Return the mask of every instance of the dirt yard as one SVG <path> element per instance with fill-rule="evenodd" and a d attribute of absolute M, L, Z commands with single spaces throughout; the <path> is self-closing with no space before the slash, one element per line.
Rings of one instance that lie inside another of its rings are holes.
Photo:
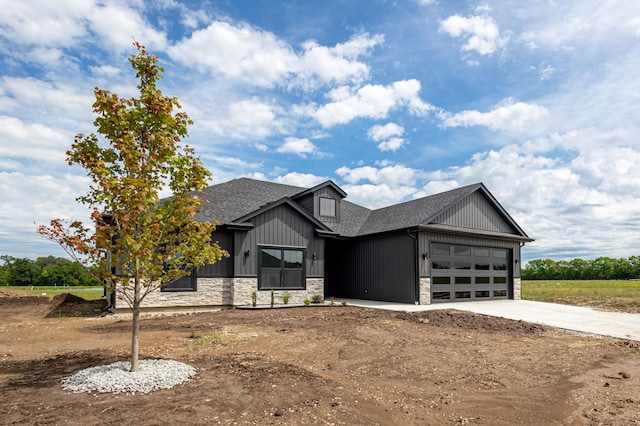
<path fill-rule="evenodd" d="M 296 424 L 399 425 L 640 425 L 640 343 L 620 340 L 588 337 L 525 323 L 448 310 L 411 314 L 338 306 L 256 310 L 228 310 L 210 313 L 155 316 L 142 320 L 141 357 L 174 359 L 198 368 L 197 378 L 181 386 L 148 394 L 72 394 L 61 389 L 60 380 L 84 368 L 129 359 L 130 322 L 127 318 L 97 317 L 99 307 L 60 297 L 53 301 L 36 297 L 21 297 L 0 290 L 0 425 L 114 424 L 214 424 L 287 425 Z M 90 311 L 90 317 L 72 316 Z"/>

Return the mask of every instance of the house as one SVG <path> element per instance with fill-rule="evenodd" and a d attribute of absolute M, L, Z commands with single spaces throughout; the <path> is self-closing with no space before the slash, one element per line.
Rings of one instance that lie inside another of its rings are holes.
<path fill-rule="evenodd" d="M 532 241 L 504 209 L 482 183 L 475 184 L 373 211 L 346 200 L 347 194 L 331 180 L 310 189 L 244 178 L 207 187 L 205 196 L 209 201 L 195 217 L 200 221 L 218 220 L 219 224 L 213 238 L 230 253 L 230 257 L 215 264 L 198 267 L 188 276 L 150 294 L 145 300 L 145 307 L 208 306 L 235 306 L 251 304 L 254 293 L 258 304 L 270 304 L 272 289 L 278 304 L 284 292 L 289 294 L 291 303 L 299 303 L 314 296 L 361 299 L 417 304 L 498 299 L 519 299 L 521 293 L 520 262 L 522 245 Z"/>

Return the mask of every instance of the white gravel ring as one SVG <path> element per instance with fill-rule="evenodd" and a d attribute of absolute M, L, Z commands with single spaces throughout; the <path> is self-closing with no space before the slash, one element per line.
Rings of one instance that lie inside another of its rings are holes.
<path fill-rule="evenodd" d="M 107 365 L 93 367 L 82 370 L 62 380 L 62 389 L 76 393 L 88 392 L 113 393 L 146 393 L 160 389 L 168 389 L 188 381 L 197 374 L 195 368 L 180 362 L 169 360 L 159 359 L 155 360 L 139 360 L 139 371 L 130 373 L 130 362 L 117 362 Z"/>

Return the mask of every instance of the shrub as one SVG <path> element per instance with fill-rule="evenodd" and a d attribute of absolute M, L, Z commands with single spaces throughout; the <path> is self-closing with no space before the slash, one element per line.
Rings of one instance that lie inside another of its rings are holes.
<path fill-rule="evenodd" d="M 253 293 L 252 291 L 252 306 L 255 308 L 257 304 L 257 294 L 255 290 Z"/>
<path fill-rule="evenodd" d="M 315 294 L 317 295 L 313 295 L 311 301 L 315 304 L 319 304 L 324 303 L 324 297 L 320 294 Z"/>
<path fill-rule="evenodd" d="M 304 299 L 303 303 L 307 306 L 308 306 L 312 303 L 310 299 L 306 298 L 307 299 Z"/>
<path fill-rule="evenodd" d="M 275 298 L 274 291 L 275 290 L 271 289 L 271 296 L 270 305 L 272 309 L 274 306 Z"/>
<path fill-rule="evenodd" d="M 288 293 L 284 293 L 282 296 L 283 303 L 286 305 L 289 303 L 290 295 Z"/>

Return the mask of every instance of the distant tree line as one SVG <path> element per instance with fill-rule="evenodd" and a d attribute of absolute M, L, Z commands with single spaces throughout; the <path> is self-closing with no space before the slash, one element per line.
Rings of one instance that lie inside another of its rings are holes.
<path fill-rule="evenodd" d="M 67 259 L 52 256 L 40 257 L 35 260 L 24 258 L 17 258 L 3 254 L 0 258 L 0 285 L 5 286 L 11 285 L 16 286 L 99 286 L 102 284 L 93 278 L 79 263 Z"/>
<path fill-rule="evenodd" d="M 631 256 L 633 257 L 619 259 L 606 257 L 601 257 L 591 260 L 585 260 L 578 258 L 570 260 L 555 261 L 551 259 L 538 259 L 529 261 L 522 269 L 521 273 L 524 280 L 600 280 L 623 279 L 636 279 L 640 278 L 640 256 Z"/>

